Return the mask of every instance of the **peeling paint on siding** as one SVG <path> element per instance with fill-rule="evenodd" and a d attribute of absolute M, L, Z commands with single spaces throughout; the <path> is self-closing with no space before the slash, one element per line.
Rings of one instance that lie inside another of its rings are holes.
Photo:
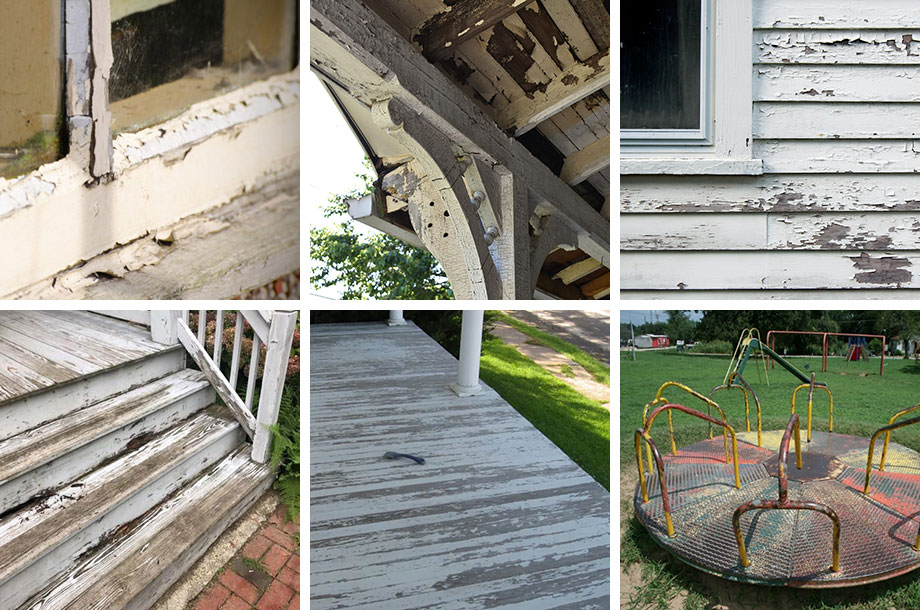
<path fill-rule="evenodd" d="M 864 251 L 858 257 L 849 257 L 853 262 L 854 268 L 861 271 L 855 274 L 853 278 L 859 284 L 896 284 L 909 283 L 912 279 L 912 272 L 904 267 L 911 267 L 911 261 L 907 258 L 891 256 L 873 257 Z"/>

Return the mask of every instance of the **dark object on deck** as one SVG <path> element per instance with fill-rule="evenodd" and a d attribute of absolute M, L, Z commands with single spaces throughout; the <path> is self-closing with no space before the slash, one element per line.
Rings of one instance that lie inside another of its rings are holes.
<path fill-rule="evenodd" d="M 422 458 L 408 454 L 399 453 L 388 451 L 382 456 L 386 459 L 391 459 L 406 458 L 412 460 L 421 465 L 425 465 L 425 460 Z"/>

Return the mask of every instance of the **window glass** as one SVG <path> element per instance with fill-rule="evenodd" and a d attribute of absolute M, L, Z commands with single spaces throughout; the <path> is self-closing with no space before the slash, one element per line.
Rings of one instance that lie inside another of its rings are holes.
<path fill-rule="evenodd" d="M 62 114 L 62 51 L 61 0 L 0 0 L 0 177 L 11 178 L 30 172 L 44 163 L 61 158 L 61 136 L 64 120 Z"/>
<path fill-rule="evenodd" d="M 656 0 L 652 2 L 626 2 L 621 5 L 621 129 L 699 129 L 701 97 L 700 85 L 701 53 L 701 0 Z"/>
<path fill-rule="evenodd" d="M 296 2 L 292 0 L 112 0 L 112 41 L 114 61 L 109 94 L 115 132 L 132 131 L 161 122 L 184 111 L 193 104 L 270 75 L 292 69 L 295 61 Z"/>

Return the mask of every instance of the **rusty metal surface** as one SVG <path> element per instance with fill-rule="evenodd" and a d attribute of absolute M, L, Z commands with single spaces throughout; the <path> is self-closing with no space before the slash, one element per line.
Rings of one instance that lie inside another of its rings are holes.
<path fill-rule="evenodd" d="M 891 442 L 884 471 L 877 470 L 878 455 L 874 461 L 870 495 L 862 494 L 869 442 L 866 438 L 814 431 L 810 443 L 802 439 L 803 469 L 797 470 L 793 453 L 787 462 L 788 500 L 794 503 L 818 503 L 830 508 L 840 519 L 840 570 L 832 573 L 832 519 L 816 510 L 750 510 L 739 517 L 750 566 L 742 568 L 732 524 L 733 511 L 745 503 L 778 498 L 778 447 L 783 431 L 764 431 L 764 448 L 756 448 L 756 435 L 740 434 L 738 443 L 741 489 L 734 489 L 732 464 L 725 462 L 723 438 L 707 439 L 663 457 L 675 537 L 667 537 L 657 473 L 647 475 L 649 502 L 643 503 L 638 487 L 633 501 L 638 517 L 655 541 L 680 559 L 704 571 L 730 579 L 757 584 L 808 587 L 834 587 L 858 585 L 893 577 L 920 567 L 920 551 L 914 550 L 920 515 L 920 454 Z"/>

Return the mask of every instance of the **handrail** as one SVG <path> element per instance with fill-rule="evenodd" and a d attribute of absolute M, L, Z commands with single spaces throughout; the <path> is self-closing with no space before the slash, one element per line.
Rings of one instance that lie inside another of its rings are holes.
<path fill-rule="evenodd" d="M 797 469 L 802 469 L 802 457 L 800 437 L 800 422 L 797 414 L 792 414 L 783 435 L 780 446 L 778 468 L 779 490 L 779 500 L 760 500 L 748 502 L 741 505 L 734 511 L 732 519 L 733 527 L 739 551 L 739 556 L 742 567 L 749 567 L 751 563 L 747 555 L 744 539 L 741 531 L 740 518 L 742 514 L 751 510 L 777 509 L 786 510 L 811 510 L 823 513 L 830 517 L 833 523 L 832 563 L 831 572 L 839 572 L 839 551 L 840 523 L 839 518 L 831 508 L 822 504 L 811 502 L 788 501 L 788 478 L 786 472 L 786 467 L 790 438 L 794 432 L 796 455 L 796 465 Z"/>
<path fill-rule="evenodd" d="M 863 494 L 870 495 L 870 481 L 872 461 L 875 443 L 879 435 L 884 432 L 889 433 L 893 430 L 920 422 L 920 417 L 886 425 L 876 431 L 871 438 L 869 443 L 867 465 L 866 469 L 865 484 Z"/>
<path fill-rule="evenodd" d="M 829 399 L 829 432 L 833 432 L 833 399 L 832 394 L 827 385 L 817 384 L 815 380 L 816 374 L 813 372 L 811 376 L 811 383 L 800 385 L 794 389 L 792 397 L 792 404 L 791 413 L 795 414 L 795 401 L 798 391 L 805 388 L 809 388 L 809 394 L 807 418 L 807 442 L 811 442 L 812 417 L 813 393 L 815 388 L 819 388 L 823 389 L 828 393 Z"/>
<path fill-rule="evenodd" d="M 643 412 L 642 425 L 646 426 L 649 409 L 655 405 L 669 402 L 661 395 L 665 388 L 670 387 L 676 387 L 685 391 L 691 395 L 707 403 L 707 413 L 711 415 L 711 407 L 715 406 L 719 411 L 722 416 L 722 421 L 727 421 L 724 412 L 718 404 L 696 391 L 681 383 L 672 381 L 666 381 L 658 390 L 654 399 L 645 405 Z M 673 420 L 669 411 L 668 418 L 671 447 L 672 454 L 676 454 L 677 450 L 674 438 Z M 710 439 L 713 437 L 711 424 L 709 430 Z M 724 445 L 727 453 L 727 438 Z M 650 467 L 652 459 L 649 453 L 649 457 Z"/>
<path fill-rule="evenodd" d="M 727 384 L 717 386 L 710 392 L 709 396 L 710 400 L 717 391 L 736 388 L 741 389 L 744 395 L 745 407 L 746 430 L 749 434 L 751 430 L 749 415 L 749 406 L 748 391 L 754 398 L 756 409 L 757 419 L 758 447 L 762 447 L 762 431 L 761 408 L 759 399 L 754 391 L 740 375 L 736 372 L 732 372 L 729 376 Z M 735 377 L 742 383 L 739 385 L 734 385 Z"/>
<path fill-rule="evenodd" d="M 649 501 L 641 448 L 641 439 L 645 439 L 651 460 L 653 455 L 659 477 L 659 484 L 662 494 L 662 505 L 666 521 L 668 536 L 672 538 L 676 536 L 672 521 L 665 477 L 664 462 L 658 449 L 649 433 L 652 424 L 657 416 L 663 411 L 678 410 L 711 422 L 724 427 L 732 437 L 732 442 L 735 488 L 740 490 L 740 474 L 735 433 L 731 426 L 688 407 L 676 404 L 666 404 L 653 411 L 644 429 L 637 429 L 635 435 L 635 446 L 643 504 Z M 726 464 L 729 458 L 726 451 Z M 651 472 L 651 461 L 649 467 Z"/>
<path fill-rule="evenodd" d="M 762 447 L 762 428 L 761 405 L 759 398 L 754 390 L 746 381 L 737 370 L 729 376 L 728 384 L 732 385 L 736 377 L 740 384 L 750 392 L 754 399 L 757 417 L 758 447 Z"/>
<path fill-rule="evenodd" d="M 879 470 L 883 472 L 890 438 L 890 430 L 885 433 L 885 440 L 883 446 L 883 450 L 880 462 Z M 914 411 L 920 408 L 920 403 L 911 407 L 898 412 L 890 418 L 889 425 L 894 423 L 897 419 L 906 414 Z"/>

